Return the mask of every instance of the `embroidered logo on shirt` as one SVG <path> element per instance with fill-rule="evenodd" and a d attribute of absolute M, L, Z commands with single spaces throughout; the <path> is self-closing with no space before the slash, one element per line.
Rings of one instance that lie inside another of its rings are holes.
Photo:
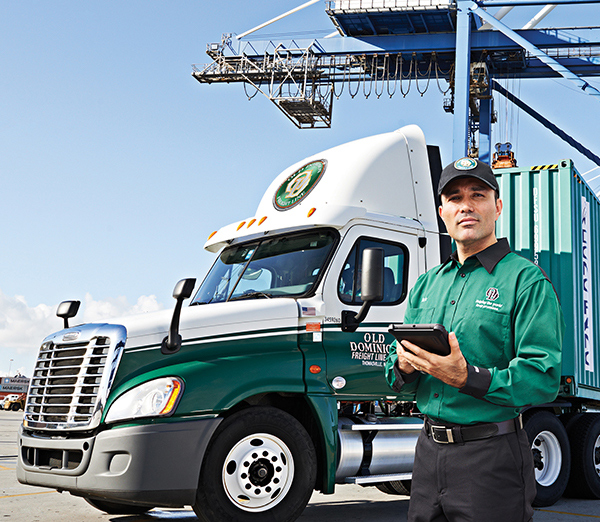
<path fill-rule="evenodd" d="M 491 287 L 486 291 L 486 298 L 490 301 L 494 301 L 498 299 L 499 297 L 499 292 L 497 288 Z"/>

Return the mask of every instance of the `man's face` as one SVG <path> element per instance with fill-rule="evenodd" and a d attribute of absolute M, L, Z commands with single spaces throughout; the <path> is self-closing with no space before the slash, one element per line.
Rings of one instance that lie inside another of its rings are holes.
<path fill-rule="evenodd" d="M 449 234 L 457 243 L 475 252 L 485 249 L 496 241 L 495 232 L 495 223 L 502 211 L 502 203 L 500 199 L 496 200 L 494 190 L 484 183 L 476 178 L 467 177 L 454 180 L 446 187 L 441 197 L 442 204 L 439 208 L 439 213 L 447 228 Z"/>

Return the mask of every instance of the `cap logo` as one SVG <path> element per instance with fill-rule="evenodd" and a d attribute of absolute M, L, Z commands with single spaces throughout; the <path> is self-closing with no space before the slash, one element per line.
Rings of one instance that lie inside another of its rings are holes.
<path fill-rule="evenodd" d="M 455 161 L 454 166 L 455 170 L 466 171 L 471 170 L 476 168 L 477 166 L 477 161 L 472 158 L 466 157 Z"/>

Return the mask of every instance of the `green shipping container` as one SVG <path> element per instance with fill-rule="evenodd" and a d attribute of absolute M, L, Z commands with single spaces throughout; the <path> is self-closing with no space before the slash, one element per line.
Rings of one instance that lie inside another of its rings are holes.
<path fill-rule="evenodd" d="M 600 201 L 576 170 L 571 160 L 561 160 L 558 164 L 533 167 L 528 169 L 512 168 L 494 170 L 499 183 L 503 210 L 497 225 L 497 237 L 507 237 L 513 250 L 537 264 L 547 273 L 557 292 L 563 309 L 566 325 L 563 353 L 561 396 L 600 401 L 600 269 Z"/>

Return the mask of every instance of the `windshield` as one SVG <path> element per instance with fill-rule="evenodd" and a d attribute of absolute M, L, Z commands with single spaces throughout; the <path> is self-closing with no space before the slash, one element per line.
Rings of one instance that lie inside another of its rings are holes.
<path fill-rule="evenodd" d="M 199 289 L 191 304 L 205 304 L 247 298 L 296 297 L 310 293 L 316 286 L 324 270 L 338 235 L 329 229 L 292 235 L 273 237 L 226 248 L 221 254 Z"/>

